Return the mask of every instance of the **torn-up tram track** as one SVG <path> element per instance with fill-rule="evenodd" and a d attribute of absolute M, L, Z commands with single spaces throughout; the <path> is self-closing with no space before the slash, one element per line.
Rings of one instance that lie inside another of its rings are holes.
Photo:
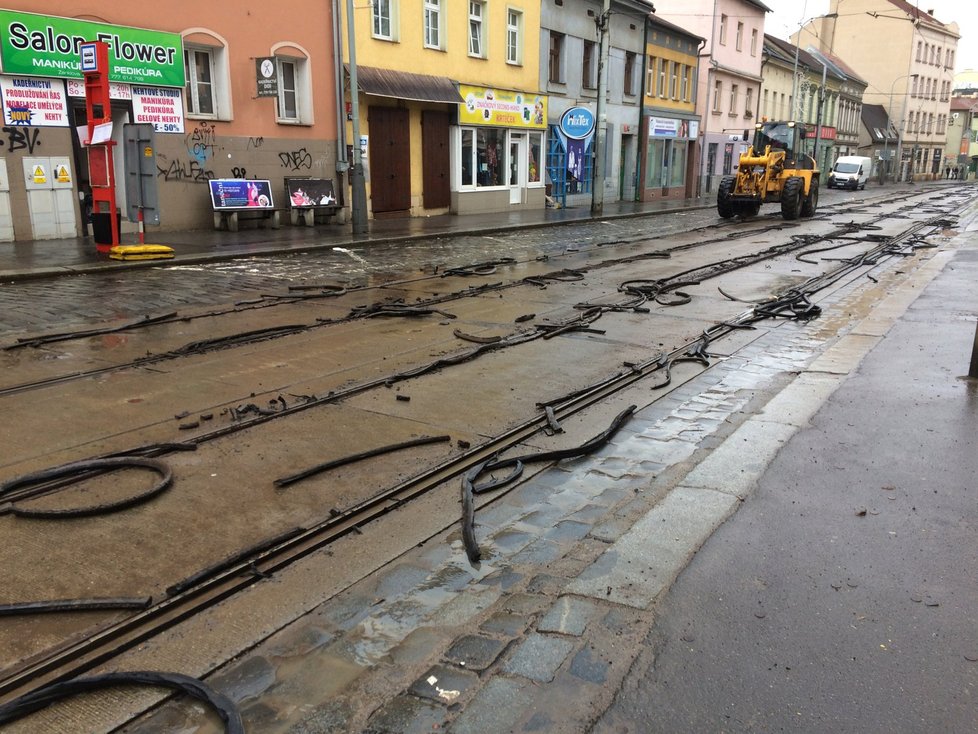
<path fill-rule="evenodd" d="M 537 414 L 489 440 L 483 441 L 369 499 L 344 508 L 324 520 L 301 527 L 235 554 L 228 563 L 215 563 L 210 574 L 198 575 L 190 585 L 171 584 L 172 592 L 155 598 L 151 607 L 104 627 L 82 641 L 62 646 L 54 654 L 36 657 L 30 664 L 11 671 L 0 684 L 0 701 L 50 680 L 69 677 L 86 670 L 227 596 L 254 583 L 255 578 L 277 571 L 343 535 L 358 531 L 364 524 L 437 485 L 455 479 L 481 466 L 483 470 L 502 467 L 506 460 L 497 458 L 505 451 L 528 440 L 543 427 L 561 421 L 639 381 L 658 375 L 658 386 L 666 386 L 672 365 L 682 360 L 706 361 L 710 342 L 770 317 L 812 318 L 817 314 L 810 297 L 852 272 L 873 264 L 886 255 L 907 254 L 906 242 L 915 232 L 934 228 L 944 220 L 933 217 L 908 229 L 901 237 L 877 243 L 852 259 L 762 302 L 735 317 L 721 321 L 680 346 L 640 361 L 630 361 L 625 368 L 565 395 L 544 400 Z M 186 443 L 200 445 L 238 431 L 323 404 L 331 404 L 364 391 L 401 382 L 461 363 L 440 359 L 425 365 L 393 372 L 338 392 L 196 435 Z M 510 347 L 517 347 L 564 329 L 561 333 L 592 328 L 596 317 L 605 312 L 638 311 L 650 301 L 662 305 L 657 293 L 624 291 L 630 300 L 602 306 L 595 305 L 596 298 L 581 304 L 581 315 L 549 328 L 523 334 L 517 339 L 482 344 L 464 360 Z M 815 245 L 814 240 L 793 240 L 791 247 L 767 256 L 774 257 Z M 700 271 L 694 278 L 684 270 L 683 288 L 693 281 L 701 282 L 715 276 Z M 173 447 L 161 445 L 145 452 L 157 456 L 166 455 Z M 714 273 L 731 272 L 720 266 Z"/>

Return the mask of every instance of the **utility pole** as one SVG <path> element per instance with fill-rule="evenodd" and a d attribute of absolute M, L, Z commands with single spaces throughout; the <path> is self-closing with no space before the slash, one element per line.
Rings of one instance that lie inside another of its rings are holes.
<path fill-rule="evenodd" d="M 821 139 L 823 115 L 826 93 L 827 69 L 826 63 L 822 59 L 822 64 L 823 68 L 822 73 L 821 87 L 819 91 L 819 100 L 816 121 L 816 134 L 814 152 L 814 157 L 817 169 L 821 170 L 819 156 L 819 150 Z"/>
<path fill-rule="evenodd" d="M 347 0 L 347 22 L 349 53 L 351 109 L 353 138 L 352 142 L 353 154 L 353 163 L 350 172 L 352 220 L 352 234 L 363 234 L 367 232 L 366 192 L 360 141 L 358 86 L 357 79 L 355 27 L 353 0 Z"/>
<path fill-rule="evenodd" d="M 604 0 L 602 14 L 596 22 L 599 33 L 599 57 L 597 101 L 596 105 L 597 131 L 595 140 L 594 163 L 592 174 L 592 196 L 591 213 L 594 217 L 603 215 L 605 154 L 607 135 L 607 115 L 605 110 L 608 81 L 610 0 Z"/>

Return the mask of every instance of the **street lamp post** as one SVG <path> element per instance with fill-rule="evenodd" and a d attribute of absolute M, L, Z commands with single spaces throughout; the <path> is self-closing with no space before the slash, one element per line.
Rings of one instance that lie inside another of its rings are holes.
<path fill-rule="evenodd" d="M 895 156 L 898 166 L 902 166 L 902 146 L 903 138 L 902 134 L 904 126 L 904 119 L 906 114 L 907 100 L 909 93 L 904 94 L 904 99 L 901 113 L 897 128 L 897 143 Z M 889 127 L 890 123 L 890 109 L 892 109 L 893 98 L 893 94 L 896 82 L 902 79 L 917 79 L 919 74 L 909 74 L 896 78 L 891 86 L 889 104 L 887 111 L 887 122 Z"/>
<path fill-rule="evenodd" d="M 822 15 L 813 17 L 802 21 L 799 25 L 799 31 L 796 38 L 792 78 L 793 82 L 792 87 L 792 108 L 790 118 L 795 119 L 794 115 L 795 106 L 797 103 L 797 80 L 799 60 L 799 47 L 801 39 L 801 32 L 805 25 L 819 19 L 839 18 L 837 13 L 829 13 Z M 798 117 L 800 118 L 803 112 L 803 108 L 799 106 L 799 112 Z M 812 31 L 814 35 L 818 36 Z"/>

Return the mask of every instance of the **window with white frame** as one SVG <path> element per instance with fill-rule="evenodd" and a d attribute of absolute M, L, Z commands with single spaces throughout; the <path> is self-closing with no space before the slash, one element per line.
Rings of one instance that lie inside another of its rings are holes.
<path fill-rule="evenodd" d="M 308 60 L 304 57 L 276 53 L 276 66 L 278 78 L 277 122 L 287 124 L 312 124 L 312 90 Z"/>
<path fill-rule="evenodd" d="M 186 116 L 195 118 L 230 120 L 232 111 L 230 91 L 231 90 L 227 51 L 220 38 L 213 36 L 214 44 L 184 43 L 184 53 Z"/>
<path fill-rule="evenodd" d="M 735 47 L 738 52 L 742 50 L 744 23 L 742 22 L 738 22 L 737 25 L 735 43 Z"/>
<path fill-rule="evenodd" d="M 675 100 L 679 98 L 678 81 L 678 69 L 679 65 L 678 62 L 672 61 L 670 63 L 670 98 Z"/>
<path fill-rule="evenodd" d="M 689 79 L 688 80 L 689 66 L 683 63 L 680 70 L 680 83 L 681 87 L 680 92 L 680 99 L 685 102 L 688 101 Z"/>
<path fill-rule="evenodd" d="M 443 21 L 444 15 L 442 7 L 442 0 L 424 0 L 423 7 L 424 19 L 424 45 L 427 48 L 438 49 L 443 49 Z"/>
<path fill-rule="evenodd" d="M 717 113 L 721 113 L 722 80 L 716 80 L 714 85 L 712 107 L 712 112 Z"/>
<path fill-rule="evenodd" d="M 668 61 L 660 58 L 658 61 L 658 71 L 657 92 L 657 96 L 664 99 L 666 95 L 666 72 Z"/>
<path fill-rule="evenodd" d="M 719 42 L 722 46 L 726 44 L 728 17 L 725 15 L 721 14 L 720 22 L 719 37 Z"/>
<path fill-rule="evenodd" d="M 735 117 L 738 113 L 737 112 L 738 84 L 732 84 L 731 88 L 729 106 L 729 110 L 728 114 Z"/>
<path fill-rule="evenodd" d="M 298 83 L 297 64 L 295 59 L 279 57 L 277 61 L 278 73 L 278 119 L 288 121 L 298 121 L 299 117 L 298 104 Z"/>
<path fill-rule="evenodd" d="M 645 91 L 646 96 L 654 96 L 654 85 L 657 63 L 657 58 L 653 56 L 647 56 L 646 78 Z"/>
<path fill-rule="evenodd" d="M 459 153 L 460 171 L 459 184 L 461 188 L 499 187 L 505 185 L 506 130 L 501 128 L 481 127 L 464 127 L 459 130 L 460 140 L 460 149 Z"/>
<path fill-rule="evenodd" d="M 397 40 L 397 4 L 398 0 L 372 0 L 372 35 L 376 38 L 386 40 Z"/>
<path fill-rule="evenodd" d="M 506 59 L 507 63 L 519 65 L 522 64 L 522 46 L 523 24 L 523 14 L 521 10 L 508 7 L 507 12 Z"/>
<path fill-rule="evenodd" d="M 214 67 L 212 51 L 204 48 L 184 47 L 184 60 L 186 84 L 185 91 L 187 114 L 199 116 L 215 116 L 216 110 L 214 95 Z"/>
<path fill-rule="evenodd" d="M 745 93 L 745 109 L 744 116 L 747 118 L 751 118 L 753 115 L 753 87 L 747 87 Z"/>
<path fill-rule="evenodd" d="M 756 28 L 751 30 L 751 43 L 750 52 L 751 56 L 756 56 L 758 35 L 758 31 Z"/>
<path fill-rule="evenodd" d="M 482 58 L 486 58 L 485 25 L 485 13 L 486 5 L 485 0 L 469 0 L 469 55 L 475 57 Z"/>

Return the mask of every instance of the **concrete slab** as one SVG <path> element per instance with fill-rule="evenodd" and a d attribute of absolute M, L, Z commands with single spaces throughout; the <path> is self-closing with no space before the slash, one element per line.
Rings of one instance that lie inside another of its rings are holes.
<path fill-rule="evenodd" d="M 699 547 L 739 504 L 736 497 L 716 491 L 691 487 L 677 487 L 617 541 L 590 567 L 568 586 L 568 592 L 640 608 L 647 609 L 680 572 Z"/>
<path fill-rule="evenodd" d="M 795 426 L 785 423 L 753 418 L 745 423 L 688 474 L 683 481 L 686 486 L 712 489 L 738 497 L 744 497 L 752 491 L 758 478 L 775 455 L 796 431 Z"/>
<path fill-rule="evenodd" d="M 824 372 L 842 375 L 847 375 L 857 368 L 861 360 L 880 342 L 880 337 L 856 334 L 850 334 L 843 337 L 832 347 L 815 360 L 809 367 L 810 372 Z"/>

